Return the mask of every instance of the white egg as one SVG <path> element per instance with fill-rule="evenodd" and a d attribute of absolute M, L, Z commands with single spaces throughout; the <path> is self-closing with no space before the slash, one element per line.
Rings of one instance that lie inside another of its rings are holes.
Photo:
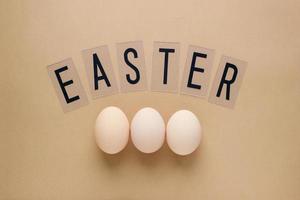
<path fill-rule="evenodd" d="M 152 153 L 160 149 L 164 142 L 165 136 L 165 125 L 164 121 L 159 112 L 152 108 L 148 107 L 147 107 L 138 111 L 133 118 L 131 124 L 131 138 L 134 145 L 137 149 L 144 153 Z"/>
<path fill-rule="evenodd" d="M 107 107 L 101 111 L 96 120 L 95 129 L 95 136 L 96 142 L 99 148 L 103 151 L 109 154 L 115 154 L 119 152 L 124 149 L 128 142 L 129 134 L 129 124 L 128 120 L 126 116 L 121 109 L 111 106 Z"/>
<path fill-rule="evenodd" d="M 167 125 L 166 138 L 167 136 L 167 143 L 171 150 L 175 153 L 179 155 L 186 155 L 190 154 L 196 150 L 200 143 L 201 139 L 201 131 L 202 129 L 199 121 L 197 117 L 191 111 L 185 110 L 180 110 L 173 114 L 170 118 Z"/>

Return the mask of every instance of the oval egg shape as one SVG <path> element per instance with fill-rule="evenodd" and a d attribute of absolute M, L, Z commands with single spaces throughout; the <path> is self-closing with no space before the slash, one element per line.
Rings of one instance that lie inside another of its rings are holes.
<path fill-rule="evenodd" d="M 131 138 L 134 145 L 137 149 L 144 153 L 152 153 L 160 149 L 164 142 L 165 136 L 165 125 L 164 121 L 159 112 L 152 108 L 148 107 L 147 107 L 138 111 L 133 118 L 131 124 Z"/>
<path fill-rule="evenodd" d="M 167 136 L 167 143 L 170 148 L 175 154 L 182 155 L 186 155 L 190 154 L 196 150 L 200 143 L 201 139 L 201 132 L 202 130 L 201 125 L 198 119 L 195 114 L 190 111 L 186 110 L 182 110 L 175 112 L 170 118 L 167 125 L 166 138 Z"/>
<path fill-rule="evenodd" d="M 114 154 L 118 153 L 124 149 L 128 142 L 129 134 L 129 123 L 127 118 L 123 111 L 117 107 L 111 106 L 107 107 L 101 111 L 96 120 L 95 127 L 95 136 L 96 142 L 99 148 L 106 153 L 110 154 Z"/>

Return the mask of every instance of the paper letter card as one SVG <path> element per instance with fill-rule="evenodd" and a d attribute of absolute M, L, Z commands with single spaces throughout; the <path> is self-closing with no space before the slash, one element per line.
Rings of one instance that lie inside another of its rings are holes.
<path fill-rule="evenodd" d="M 82 85 L 79 77 L 71 58 L 70 58 L 57 63 L 51 65 L 47 67 L 48 73 L 53 85 L 61 105 L 64 112 L 68 112 L 88 104 L 88 100 L 86 94 Z"/>
<path fill-rule="evenodd" d="M 185 66 L 183 72 L 181 87 L 180 93 L 194 96 L 199 97 L 206 97 L 208 92 L 209 83 L 211 78 L 211 73 L 214 56 L 214 50 L 209 49 L 196 46 L 189 46 Z"/>
<path fill-rule="evenodd" d="M 145 62 L 144 52 L 143 45 L 142 41 L 135 41 L 133 42 L 118 43 L 117 46 L 117 54 L 119 66 L 120 86 L 121 92 L 127 92 L 140 91 L 147 90 L 147 82 Z"/>
<path fill-rule="evenodd" d="M 239 91 L 244 75 L 246 69 L 247 63 L 244 61 L 239 60 L 231 57 L 223 56 L 222 56 L 213 84 L 212 88 L 210 92 L 209 102 L 224 106 L 226 107 L 233 108 L 235 104 Z"/>
<path fill-rule="evenodd" d="M 180 45 L 179 43 L 159 42 L 154 42 L 153 54 L 152 65 L 151 90 L 154 91 L 166 92 L 177 93 L 178 89 L 179 69 Z"/>
<path fill-rule="evenodd" d="M 86 68 L 87 76 L 89 83 L 90 91 L 93 98 L 94 99 L 105 96 L 112 95 L 118 93 L 118 87 L 115 76 L 108 48 L 107 46 L 101 46 L 95 48 L 84 50 L 82 52 L 83 58 Z"/>

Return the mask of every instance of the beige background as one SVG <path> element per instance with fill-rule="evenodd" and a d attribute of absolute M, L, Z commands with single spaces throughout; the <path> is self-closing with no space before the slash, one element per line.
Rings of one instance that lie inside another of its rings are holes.
<path fill-rule="evenodd" d="M 186 1 L 62 1 L 26 1 L 0 0 L 0 59 L 1 63 L 0 74 L 1 103 L 0 138 L 0 199 L 171 199 L 255 199 L 262 200 L 290 199 L 295 200 L 300 198 L 300 89 L 299 85 L 300 81 L 300 4 L 298 0 L 277 1 L 272 0 Z M 47 73 L 46 66 L 69 57 L 73 58 L 86 91 L 89 90 L 80 50 L 105 44 L 109 45 L 113 64 L 116 68 L 116 42 L 143 40 L 148 70 L 151 65 L 153 41 L 173 41 L 181 43 L 181 67 L 184 63 L 188 44 L 198 45 L 216 50 L 213 72 L 214 76 L 221 55 L 225 54 L 248 62 L 247 72 L 234 110 L 224 108 L 198 98 L 173 94 L 149 92 L 141 92 L 121 94 L 92 101 L 89 105 L 67 114 L 63 113 Z M 107 156 L 97 149 L 93 136 L 94 120 L 101 109 L 110 105 L 116 105 L 123 109 L 130 119 L 137 110 L 145 106 L 152 106 L 161 112 L 165 120 L 178 109 L 191 109 L 200 119 L 204 128 L 202 144 L 197 152 L 187 157 L 177 157 L 165 146 L 158 152 L 152 155 L 142 155 L 131 144 L 118 156 Z"/>

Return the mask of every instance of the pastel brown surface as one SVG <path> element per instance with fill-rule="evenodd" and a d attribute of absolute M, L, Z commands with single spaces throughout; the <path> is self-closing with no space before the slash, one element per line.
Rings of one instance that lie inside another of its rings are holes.
<path fill-rule="evenodd" d="M 181 1 L 133 1 L 83 1 L 43 1 L 31 0 L 23 1 L 0 1 L 1 42 L 0 49 L 1 68 L 0 89 L 1 93 L 0 104 L 0 200 L 14 199 L 37 200 L 43 199 L 60 200 L 88 199 L 167 200 L 195 200 L 231 200 L 235 199 L 252 200 L 281 199 L 298 200 L 300 195 L 300 156 L 300 127 L 299 123 L 300 81 L 300 26 L 299 1 L 291 0 L 283 1 L 275 0 Z M 205 100 L 189 96 L 166 93 L 145 92 L 123 93 L 97 99 L 92 101 L 89 94 L 90 104 L 66 114 L 62 110 L 53 88 L 45 66 L 72 56 L 85 91 L 89 88 L 81 50 L 107 44 L 111 54 L 112 63 L 117 73 L 116 42 L 143 40 L 147 70 L 150 70 L 153 45 L 153 41 L 175 41 L 181 43 L 180 66 L 182 71 L 186 57 L 187 48 L 190 44 L 215 49 L 215 57 L 211 76 L 215 75 L 221 55 L 228 55 L 248 62 L 248 66 L 234 110 L 212 104 Z M 138 152 L 130 142 L 125 150 L 116 156 L 109 156 L 102 153 L 95 144 L 94 135 L 94 122 L 100 110 L 109 105 L 118 106 L 125 112 L 130 120 L 141 107 L 150 106 L 160 111 L 165 121 L 178 109 L 187 109 L 193 111 L 200 120 L 203 127 L 203 136 L 200 147 L 195 153 L 187 157 L 176 157 L 165 144 L 160 151 L 152 155 L 144 155 Z"/>

